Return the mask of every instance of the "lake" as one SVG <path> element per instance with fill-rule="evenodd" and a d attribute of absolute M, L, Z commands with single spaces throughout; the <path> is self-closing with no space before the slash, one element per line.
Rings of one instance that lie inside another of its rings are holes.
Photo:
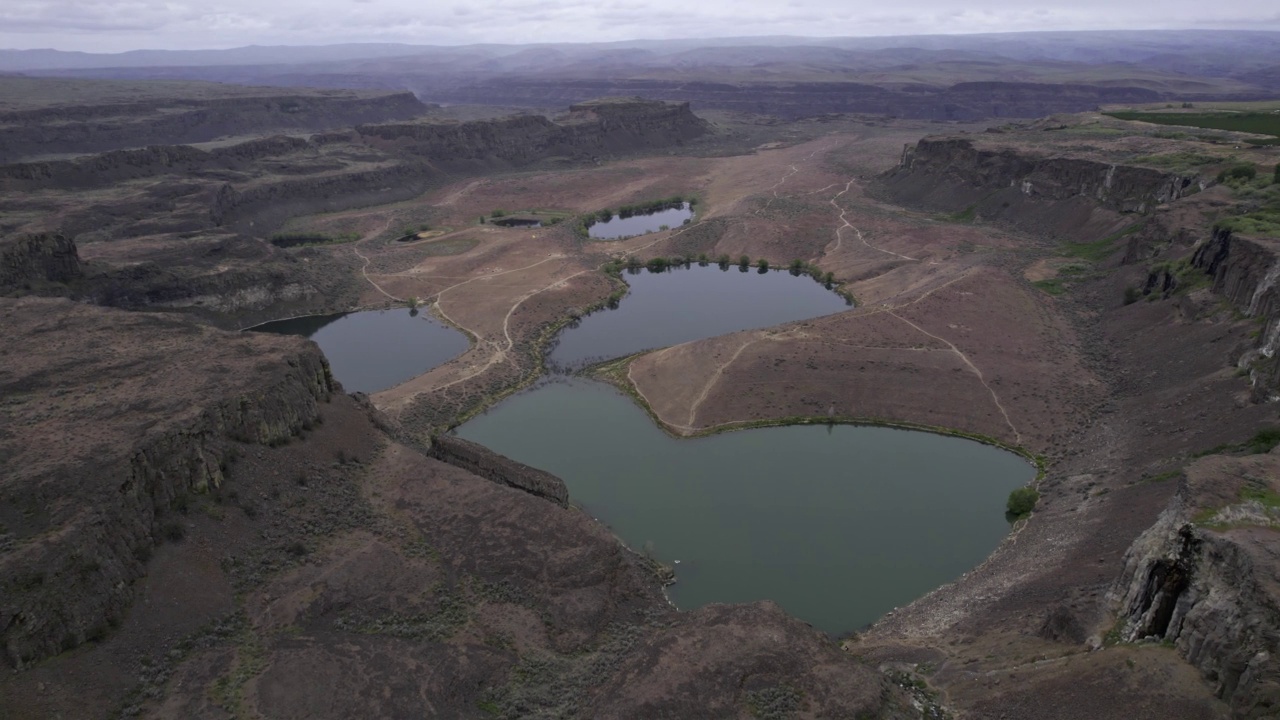
<path fill-rule="evenodd" d="M 987 557 L 1009 530 L 1003 509 L 1008 492 L 1034 478 L 1033 466 L 1010 452 L 959 438 L 887 428 L 819 424 L 738 431 L 699 439 L 672 439 L 657 428 L 645 412 L 613 387 L 580 378 L 546 384 L 515 396 L 460 427 L 457 434 L 514 459 L 558 475 L 567 483 L 571 499 L 610 527 L 629 545 L 675 567 L 678 581 L 668 592 L 678 607 L 688 610 L 709 603 L 773 599 L 794 615 L 833 635 L 855 630 L 966 572 Z"/>
<path fill-rule="evenodd" d="M 805 275 L 795 276 L 786 271 L 771 271 L 761 274 L 754 268 L 742 273 L 735 264 L 724 272 L 715 264 L 657 272 L 624 273 L 630 291 L 616 310 L 604 310 L 585 317 L 561 333 L 549 357 L 552 364 L 573 367 L 637 352 L 748 329 L 761 328 L 848 310 L 847 300 Z"/>
<path fill-rule="evenodd" d="M 624 218 L 614 215 L 608 220 L 593 223 L 588 228 L 588 234 L 591 239 L 609 240 L 635 236 L 659 231 L 664 225 L 670 228 L 678 227 L 695 215 L 689 203 L 683 203 L 678 207 L 666 209 L 647 214 L 639 214 Z"/>
<path fill-rule="evenodd" d="M 397 385 L 444 363 L 465 352 L 470 345 L 466 336 L 423 312 L 416 313 L 407 308 L 388 309 L 302 317 L 270 322 L 250 328 L 249 330 L 306 336 L 318 344 L 329 362 L 332 374 L 348 392 L 374 393 Z"/>

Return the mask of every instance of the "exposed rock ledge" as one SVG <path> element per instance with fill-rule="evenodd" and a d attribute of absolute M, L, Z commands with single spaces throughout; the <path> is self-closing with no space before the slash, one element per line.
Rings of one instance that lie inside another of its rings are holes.
<path fill-rule="evenodd" d="M 567 507 L 569 498 L 568 491 L 562 480 L 554 475 L 520 463 L 493 452 L 481 445 L 457 437 L 441 436 L 433 441 L 430 455 L 437 459 L 468 471 L 478 476 L 494 482 L 512 487 L 549 500 L 563 507 Z"/>
<path fill-rule="evenodd" d="M 104 635 L 122 616 L 132 598 L 132 581 L 143 575 L 146 557 L 161 535 L 162 515 L 186 495 L 220 484 L 241 443 L 271 445 L 285 442 L 316 419 L 320 403 L 339 390 L 318 347 L 298 338 L 253 334 L 229 340 L 217 331 L 174 318 L 101 310 L 63 300 L 25 298 L 0 301 L 0 323 L 25 346 L 0 348 L 0 390 L 10 422 L 0 436 L 0 564 L 0 640 L 7 662 L 19 667 Z M 40 399 L 51 394 L 64 400 L 50 404 Z M 184 343 L 165 341 L 166 335 L 184 337 Z M 203 373 L 184 371 L 194 367 L 209 369 Z"/>
<path fill-rule="evenodd" d="M 1120 619 L 1118 634 L 1125 642 L 1149 639 L 1171 644 L 1214 685 L 1216 694 L 1231 705 L 1236 717 L 1268 717 L 1280 703 L 1280 666 L 1275 659 L 1280 647 L 1280 606 L 1274 574 L 1276 551 L 1280 550 L 1275 513 L 1243 491 L 1250 487 L 1272 492 L 1268 478 L 1280 478 L 1280 455 L 1257 455 L 1240 457 L 1209 456 L 1187 468 L 1187 480 L 1157 522 L 1136 540 L 1124 557 L 1125 570 L 1109 594 Z"/>

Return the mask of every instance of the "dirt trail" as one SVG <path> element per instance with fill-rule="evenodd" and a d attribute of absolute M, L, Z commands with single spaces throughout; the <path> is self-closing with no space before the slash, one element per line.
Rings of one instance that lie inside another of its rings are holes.
<path fill-rule="evenodd" d="M 391 224 L 391 219 L 388 218 L 381 229 L 367 233 L 365 236 L 352 245 L 352 250 L 363 262 L 361 269 L 361 273 L 365 280 L 381 294 L 396 302 L 403 302 L 403 300 L 389 293 L 371 278 L 367 272 L 371 259 L 361 252 L 359 246 L 362 243 L 367 241 L 388 230 Z"/>
<path fill-rule="evenodd" d="M 842 245 L 842 232 L 847 228 L 853 230 L 859 239 L 867 248 L 898 257 L 902 259 L 915 262 L 920 260 L 890 250 L 872 245 L 867 241 L 860 229 L 850 223 L 847 218 L 847 209 L 842 207 L 837 201 L 841 196 L 848 193 L 856 179 L 851 178 L 842 190 L 829 200 L 830 204 L 839 211 L 839 220 L 841 224 L 836 230 L 836 238 L 834 246 L 827 250 L 827 255 L 840 249 Z"/>
<path fill-rule="evenodd" d="M 995 391 L 986 380 L 981 370 L 963 352 L 947 339 L 929 332 L 894 312 L 890 310 L 888 314 L 909 325 L 921 333 L 946 344 L 974 373 L 990 394 L 994 403 L 1001 413 L 1006 423 L 1015 436 L 1016 445 L 1020 446 L 1022 442 L 1021 434 L 1014 425 Z"/>

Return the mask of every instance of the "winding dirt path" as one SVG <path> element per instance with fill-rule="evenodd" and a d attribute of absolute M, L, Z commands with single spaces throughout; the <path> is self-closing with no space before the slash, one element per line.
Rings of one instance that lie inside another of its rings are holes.
<path fill-rule="evenodd" d="M 379 292 L 390 299 L 397 302 L 403 302 L 403 300 L 389 293 L 371 278 L 367 272 L 371 259 L 365 255 L 360 250 L 359 245 L 367 241 L 388 230 L 391 224 L 391 219 L 388 218 L 381 229 L 367 233 L 365 236 L 352 245 L 352 250 L 363 262 L 361 269 L 362 275 L 367 282 Z"/>
<path fill-rule="evenodd" d="M 842 232 L 847 228 L 853 230 L 863 245 L 870 249 L 898 257 L 902 259 L 915 262 L 920 260 L 890 250 L 872 245 L 868 242 L 860 229 L 850 223 L 847 218 L 847 209 L 842 207 L 837 201 L 841 196 L 848 193 L 856 179 L 851 178 L 842 190 L 829 200 L 830 204 L 839 211 L 839 220 L 841 224 L 836 230 L 836 236 L 835 245 L 823 253 L 835 252 L 842 247 Z"/>
<path fill-rule="evenodd" d="M 944 343 L 970 368 L 990 394 L 994 403 L 999 410 L 1010 430 L 1015 434 L 1016 445 L 1022 446 L 1022 435 L 1014 425 L 995 391 L 986 380 L 982 372 L 961 350 L 948 340 L 925 330 L 918 325 L 904 318 L 891 310 L 887 310 L 886 313 L 905 323 L 921 333 Z"/>

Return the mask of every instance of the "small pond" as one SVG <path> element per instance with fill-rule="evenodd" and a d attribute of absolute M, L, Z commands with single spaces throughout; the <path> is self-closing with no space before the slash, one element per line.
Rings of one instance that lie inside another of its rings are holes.
<path fill-rule="evenodd" d="M 325 354 L 334 376 L 348 392 L 374 393 L 401 383 L 444 363 L 467 350 L 469 342 L 465 335 L 424 313 L 417 313 L 407 308 L 392 309 L 302 317 L 265 323 L 249 330 L 306 336 L 316 342 Z"/>
<path fill-rule="evenodd" d="M 964 573 L 982 561 L 1009 531 L 1003 508 L 1008 492 L 1034 477 L 1032 466 L 1012 453 L 958 438 L 888 428 L 814 425 L 748 430 L 691 440 L 677 440 L 665 435 L 633 401 L 607 384 L 577 379 L 549 383 L 515 396 L 459 428 L 459 434 L 514 459 L 563 477 L 573 500 L 612 528 L 630 546 L 675 566 L 678 582 L 668 590 L 675 605 L 688 610 L 709 603 L 773 599 L 794 615 L 833 635 L 855 630 Z"/>
<path fill-rule="evenodd" d="M 640 271 L 623 275 L 631 290 L 616 309 L 593 313 L 561 333 L 548 359 L 554 365 L 573 367 L 638 352 L 747 329 L 760 328 L 847 310 L 847 300 L 806 276 L 794 276 L 786 271 L 771 271 L 761 274 L 754 267 L 744 273 L 735 265 L 724 271 L 714 265 L 657 272 Z"/>
<path fill-rule="evenodd" d="M 671 228 L 677 227 L 693 217 L 694 213 L 689 203 L 682 203 L 677 207 L 669 208 L 646 214 L 638 214 L 623 218 L 615 214 L 609 220 L 593 223 L 588 228 L 588 236 L 594 239 L 609 240 L 642 235 L 660 230 L 664 225 Z"/>

